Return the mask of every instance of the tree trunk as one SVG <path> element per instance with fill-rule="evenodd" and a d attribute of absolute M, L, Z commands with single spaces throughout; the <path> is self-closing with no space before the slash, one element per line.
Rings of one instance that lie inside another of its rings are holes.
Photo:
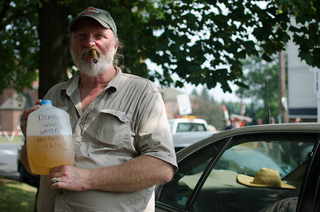
<path fill-rule="evenodd" d="M 57 0 L 50 0 L 48 1 L 41 1 L 43 7 L 39 7 L 39 25 L 38 29 L 40 41 L 40 51 L 39 74 L 39 98 L 43 98 L 44 96 L 51 87 L 56 84 L 67 80 L 68 54 L 69 44 L 69 40 L 67 36 L 68 17 L 67 8 L 63 5 L 57 4 Z"/>
<path fill-rule="evenodd" d="M 288 122 L 287 115 L 287 109 L 288 111 L 287 102 L 287 98 L 286 83 L 285 64 L 285 55 L 284 50 L 281 50 L 279 53 L 279 89 L 280 107 L 281 123 L 286 123 Z"/>

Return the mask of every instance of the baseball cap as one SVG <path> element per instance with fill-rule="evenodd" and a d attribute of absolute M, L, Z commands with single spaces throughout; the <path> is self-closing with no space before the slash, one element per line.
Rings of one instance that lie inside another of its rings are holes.
<path fill-rule="evenodd" d="M 72 32 L 80 20 L 84 19 L 85 18 L 92 18 L 99 22 L 102 26 L 106 28 L 110 28 L 114 33 L 115 35 L 117 34 L 117 30 L 116 25 L 114 21 L 109 12 L 101 9 L 95 8 L 91 6 L 86 9 L 78 14 L 69 24 L 68 27 L 68 31 L 71 32 Z"/>

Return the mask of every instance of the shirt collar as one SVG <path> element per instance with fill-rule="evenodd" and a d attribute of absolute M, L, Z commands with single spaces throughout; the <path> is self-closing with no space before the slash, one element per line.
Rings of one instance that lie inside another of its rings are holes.
<path fill-rule="evenodd" d="M 80 78 L 80 74 L 78 71 L 71 79 L 66 82 L 64 86 L 62 86 L 61 91 L 62 93 L 63 91 L 69 96 L 71 96 L 77 89 L 79 85 Z M 119 84 L 122 73 L 121 69 L 119 67 L 115 66 L 116 72 L 116 74 L 114 78 L 110 81 L 108 85 L 104 90 L 105 91 L 110 89 L 111 92 L 116 92 L 118 87 L 119 87 Z"/>

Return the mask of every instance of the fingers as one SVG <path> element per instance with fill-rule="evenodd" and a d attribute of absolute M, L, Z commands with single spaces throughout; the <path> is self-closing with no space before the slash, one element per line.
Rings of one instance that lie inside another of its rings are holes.
<path fill-rule="evenodd" d="M 49 173 L 52 174 L 59 172 L 62 168 L 62 166 L 56 166 L 58 167 L 54 167 L 50 169 L 49 168 Z"/>
<path fill-rule="evenodd" d="M 66 187 L 66 183 L 63 179 L 62 177 L 56 177 L 52 178 L 49 178 L 49 179 L 48 183 L 51 189 L 64 189 Z"/>
<path fill-rule="evenodd" d="M 42 100 L 40 99 L 38 99 L 35 104 L 35 105 L 29 108 L 25 109 L 21 116 L 20 121 L 21 124 L 20 125 L 21 130 L 25 137 L 26 137 L 27 120 L 30 113 L 31 113 L 36 110 L 40 108 L 40 104 Z"/>
<path fill-rule="evenodd" d="M 63 175 L 63 171 L 61 172 L 60 172 L 63 168 L 63 166 L 60 166 L 56 167 L 49 169 L 49 173 L 51 173 L 48 175 L 49 181 L 48 179 L 48 184 L 52 190 L 53 189 L 61 188 L 62 183 L 64 183 L 62 175 Z"/>
<path fill-rule="evenodd" d="M 88 179 L 90 179 L 86 176 L 90 175 L 91 171 L 90 170 L 82 169 L 75 167 L 67 165 L 63 165 L 63 166 L 54 167 L 49 170 L 50 174 L 48 176 L 48 185 L 49 185 L 51 189 L 65 189 L 75 191 L 81 191 L 88 190 L 89 188 L 88 183 Z"/>
<path fill-rule="evenodd" d="M 60 177 L 66 176 L 71 172 L 73 167 L 68 165 L 63 165 L 61 166 L 54 167 L 50 169 L 49 170 L 49 176 L 48 174 L 49 181 L 52 180 L 57 177 L 62 178 Z"/>
<path fill-rule="evenodd" d="M 43 99 L 38 99 L 35 104 L 36 105 L 40 105 L 42 100 Z"/>
<path fill-rule="evenodd" d="M 31 107 L 26 109 L 23 113 L 20 119 L 20 121 L 22 121 L 27 120 L 27 119 L 29 115 L 29 114 L 38 109 L 41 107 L 39 104 L 37 104 Z"/>
<path fill-rule="evenodd" d="M 61 181 L 61 179 L 57 177 L 53 178 L 52 182 L 53 180 L 53 183 L 57 183 Z"/>

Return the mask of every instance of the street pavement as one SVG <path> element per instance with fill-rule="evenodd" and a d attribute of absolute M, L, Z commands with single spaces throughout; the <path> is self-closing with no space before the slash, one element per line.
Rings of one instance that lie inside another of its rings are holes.
<path fill-rule="evenodd" d="M 19 174 L 17 170 L 17 157 L 18 149 L 19 149 L 21 145 L 19 144 L 13 144 L 8 143 L 4 144 L 0 144 L 0 174 L 1 176 L 5 176 L 7 177 L 15 180 L 19 180 Z"/>

